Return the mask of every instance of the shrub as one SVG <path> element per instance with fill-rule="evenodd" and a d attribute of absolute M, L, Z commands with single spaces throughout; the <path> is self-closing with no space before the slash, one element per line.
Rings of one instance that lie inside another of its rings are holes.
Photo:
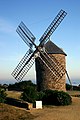
<path fill-rule="evenodd" d="M 45 93 L 42 91 L 38 92 L 37 91 L 37 95 L 36 100 L 42 100 L 43 96 L 44 98 Z"/>
<path fill-rule="evenodd" d="M 21 100 L 22 99 L 28 102 L 35 103 L 36 100 L 42 100 L 43 105 L 54 105 L 58 106 L 62 105 L 65 106 L 63 105 L 68 105 L 72 103 L 72 101 L 71 96 L 67 93 L 62 91 L 52 90 L 47 90 L 39 92 L 37 92 L 37 91 L 34 87 L 28 86 L 24 91 L 21 96 Z"/>
<path fill-rule="evenodd" d="M 72 103 L 72 101 L 71 97 L 68 93 L 61 91 L 53 90 L 55 91 L 51 90 L 47 90 L 46 89 L 45 94 L 42 99 L 44 105 L 55 105 L 59 106 L 62 105 L 68 105 Z"/>
<path fill-rule="evenodd" d="M 72 88 L 72 86 L 70 84 L 66 84 L 66 90 L 71 90 Z"/>
<path fill-rule="evenodd" d="M 6 94 L 4 89 L 0 88 L 0 103 L 4 103 L 6 98 L 6 95 L 8 94 Z"/>
<path fill-rule="evenodd" d="M 21 99 L 22 99 L 28 102 L 34 103 L 37 98 L 37 92 L 35 88 L 31 86 L 29 86 L 25 89 L 24 89 L 23 93 L 21 95 Z"/>
<path fill-rule="evenodd" d="M 53 95 L 53 91 L 51 90 L 45 90 L 44 93 L 45 93 L 42 99 L 43 104 L 46 105 L 53 105 L 54 96 Z"/>
<path fill-rule="evenodd" d="M 70 105 L 72 103 L 72 99 L 70 95 L 67 93 L 62 91 L 58 91 L 56 94 L 56 101 L 57 99 L 56 105 Z"/>

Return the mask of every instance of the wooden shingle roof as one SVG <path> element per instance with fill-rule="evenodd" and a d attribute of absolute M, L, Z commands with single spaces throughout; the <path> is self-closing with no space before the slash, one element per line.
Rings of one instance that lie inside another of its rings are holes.
<path fill-rule="evenodd" d="M 66 56 L 68 55 L 60 48 L 51 41 L 49 40 L 44 46 L 47 51 L 48 54 L 62 54 Z"/>

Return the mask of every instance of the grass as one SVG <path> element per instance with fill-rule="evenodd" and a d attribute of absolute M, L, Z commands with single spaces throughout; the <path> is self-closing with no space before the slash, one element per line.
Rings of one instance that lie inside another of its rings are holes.
<path fill-rule="evenodd" d="M 76 97 L 80 96 L 80 91 L 74 91 L 76 90 L 72 91 L 67 91 L 68 94 L 72 96 Z"/>
<path fill-rule="evenodd" d="M 30 120 L 34 119 L 34 115 L 33 115 L 27 110 L 23 108 L 19 108 L 14 106 L 1 103 L 0 104 L 0 120 Z M 20 99 L 21 92 L 13 91 L 6 91 L 7 95 L 7 97 L 18 99 Z"/>
<path fill-rule="evenodd" d="M 14 91 L 6 91 L 7 97 L 18 99 L 19 99 L 22 92 Z"/>
<path fill-rule="evenodd" d="M 5 104 L 0 103 L 0 120 L 30 120 L 34 119 L 35 115 L 34 117 L 31 113 L 24 109 L 22 109 L 12 106 Z"/>

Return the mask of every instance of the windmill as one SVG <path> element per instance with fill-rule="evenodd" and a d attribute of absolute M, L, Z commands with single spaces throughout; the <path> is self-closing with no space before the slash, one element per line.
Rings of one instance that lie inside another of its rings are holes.
<path fill-rule="evenodd" d="M 47 42 L 48 40 L 49 42 L 50 37 L 52 34 L 56 29 L 62 21 L 67 14 L 64 10 L 60 10 L 60 11 L 55 18 L 51 23 L 44 33 L 39 40 L 40 42 L 38 46 L 35 43 L 35 39 L 36 39 L 34 35 L 31 32 L 25 25 L 22 21 L 17 28 L 16 32 L 17 30 L 17 32 L 23 40 L 29 47 L 29 49 L 19 63 L 12 73 L 12 75 L 17 81 L 21 81 L 23 78 L 27 73 L 34 63 L 35 61 L 35 59 L 39 58 L 40 62 L 41 60 L 42 62 L 46 67 L 47 70 L 48 68 L 48 71 L 51 76 L 52 78 L 53 76 L 53 80 L 59 81 L 63 76 L 64 75 L 66 74 L 69 80 L 69 81 L 71 85 L 71 82 L 67 72 L 63 65 L 59 63 L 60 62 L 56 59 L 57 58 L 53 56 L 53 58 L 50 57 L 47 53 L 46 49 L 44 47 Z M 33 45 L 35 48 L 35 50 L 33 50 Z"/>

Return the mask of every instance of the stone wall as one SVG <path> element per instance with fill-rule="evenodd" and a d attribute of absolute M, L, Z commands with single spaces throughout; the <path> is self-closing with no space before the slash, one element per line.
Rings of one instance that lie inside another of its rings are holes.
<path fill-rule="evenodd" d="M 37 85 L 38 91 L 47 89 L 60 90 L 66 91 L 65 84 L 66 80 L 65 73 L 62 78 L 58 80 L 56 79 L 54 79 L 54 77 L 52 73 L 51 74 L 51 70 L 50 72 L 49 70 L 43 63 L 40 59 L 41 58 L 36 58 L 35 63 L 36 61 L 36 73 Z M 49 54 L 52 58 L 54 56 L 62 66 L 66 69 L 66 66 L 65 55 L 61 54 Z"/>

